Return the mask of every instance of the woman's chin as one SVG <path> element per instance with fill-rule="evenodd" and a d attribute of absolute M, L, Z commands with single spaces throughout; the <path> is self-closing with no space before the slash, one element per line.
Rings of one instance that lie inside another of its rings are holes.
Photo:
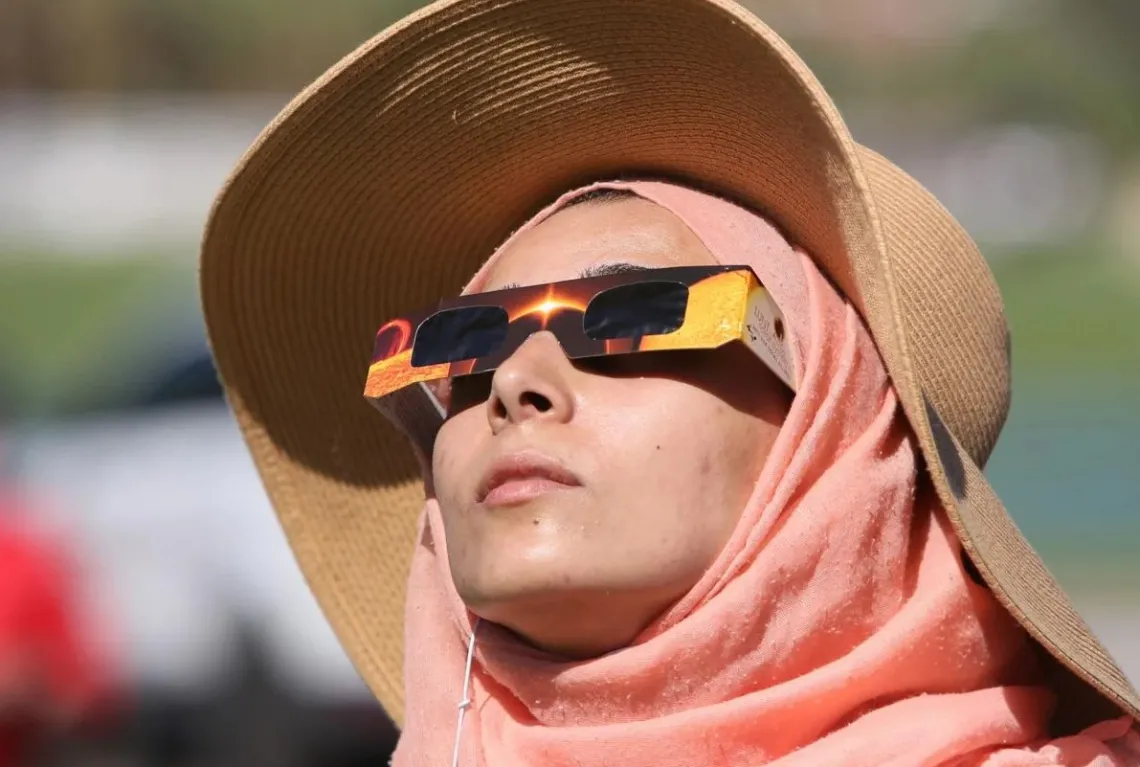
<path fill-rule="evenodd" d="M 497 622 L 503 613 L 514 613 L 521 610 L 546 610 L 585 598 L 585 593 L 596 594 L 596 589 L 586 575 L 559 557 L 539 556 L 519 558 L 516 550 L 515 562 L 501 559 L 485 570 L 471 571 L 453 569 L 453 577 L 458 593 L 468 607 L 479 616 Z"/>
<path fill-rule="evenodd" d="M 459 595 L 470 610 L 481 618 L 509 629 L 529 645 L 558 656 L 574 659 L 597 657 L 629 645 L 676 597 L 672 589 L 634 587 L 619 578 L 603 577 L 596 569 L 587 573 L 577 566 L 581 561 L 549 560 L 542 562 L 527 560 L 508 568 L 500 562 L 494 573 L 471 578 L 457 573 L 455 580 Z"/>

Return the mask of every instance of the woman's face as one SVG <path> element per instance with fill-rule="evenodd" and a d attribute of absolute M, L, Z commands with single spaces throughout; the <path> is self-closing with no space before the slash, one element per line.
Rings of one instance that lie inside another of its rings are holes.
<path fill-rule="evenodd" d="M 627 645 L 656 617 L 692 587 L 721 551 L 741 514 L 790 404 L 791 393 L 743 344 L 712 351 L 645 353 L 570 362 L 550 332 L 536 333 L 493 373 L 456 379 L 450 385 L 448 418 L 438 434 L 433 453 L 433 486 L 441 508 L 453 580 L 460 596 L 475 615 L 508 627 L 539 648 L 571 657 L 592 657 Z M 629 197 L 586 202 L 564 209 L 518 237 L 491 267 L 485 290 L 563 280 L 613 270 L 717 263 L 694 233 L 669 211 L 643 199 Z"/>

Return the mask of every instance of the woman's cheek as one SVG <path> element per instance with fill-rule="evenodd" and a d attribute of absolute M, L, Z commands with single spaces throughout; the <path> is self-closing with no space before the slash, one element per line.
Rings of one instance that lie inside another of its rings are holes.
<path fill-rule="evenodd" d="M 438 435 L 433 449 L 432 460 L 433 484 L 441 504 L 449 505 L 457 502 L 462 484 L 462 467 L 468 463 L 466 455 L 472 448 L 474 439 L 466 433 L 463 423 L 456 418 L 444 424 Z"/>

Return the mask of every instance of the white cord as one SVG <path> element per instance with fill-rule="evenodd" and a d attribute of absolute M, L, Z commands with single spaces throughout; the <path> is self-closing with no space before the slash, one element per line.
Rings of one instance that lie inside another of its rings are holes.
<path fill-rule="evenodd" d="M 462 697 L 458 705 L 458 716 L 453 756 L 452 767 L 459 767 L 460 747 L 463 723 L 467 710 L 473 705 L 470 696 L 470 688 L 477 631 L 481 620 L 476 617 L 472 627 L 472 631 L 469 638 Z"/>

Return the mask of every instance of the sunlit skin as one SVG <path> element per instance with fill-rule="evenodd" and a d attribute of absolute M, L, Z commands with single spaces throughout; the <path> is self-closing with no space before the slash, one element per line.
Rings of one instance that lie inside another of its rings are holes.
<path fill-rule="evenodd" d="M 570 362 L 551 333 L 539 331 L 493 373 L 456 379 L 451 386 L 448 418 L 439 433 L 432 457 L 434 491 L 441 507 L 452 574 L 458 593 L 474 614 L 507 627 L 538 648 L 569 658 L 594 657 L 628 645 L 661 613 L 690 589 L 721 551 L 740 516 L 790 405 L 791 395 L 781 382 L 742 345 L 718 350 L 636 354 Z M 518 237 L 492 266 L 485 290 L 558 281 L 615 268 L 717 264 L 697 236 L 669 211 L 637 197 L 593 201 L 566 208 Z M 544 457 L 562 468 L 574 481 L 524 477 L 503 483 L 481 500 L 480 485 L 492 465 L 509 456 Z"/>

